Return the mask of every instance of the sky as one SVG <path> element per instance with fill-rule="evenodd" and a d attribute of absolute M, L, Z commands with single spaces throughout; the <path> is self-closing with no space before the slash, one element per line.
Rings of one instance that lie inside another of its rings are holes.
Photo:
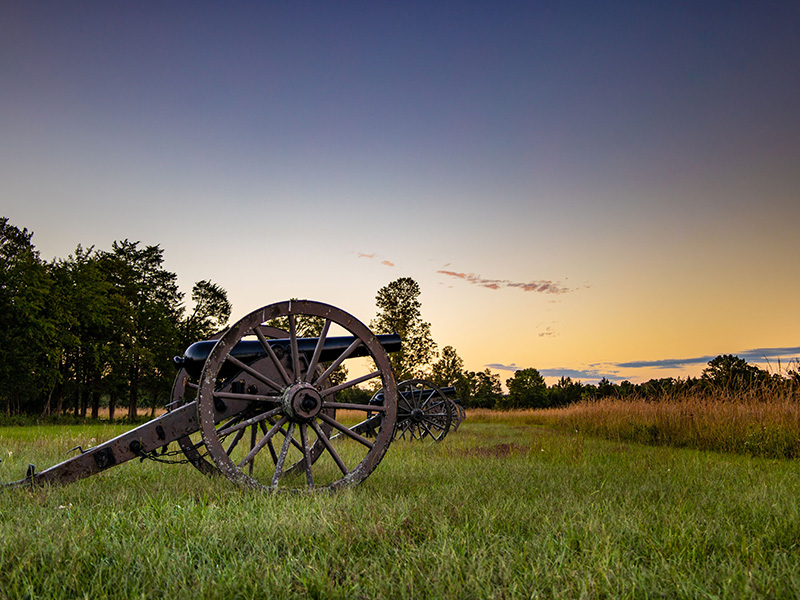
<path fill-rule="evenodd" d="M 116 239 L 159 245 L 188 298 L 194 282 L 207 278 L 227 289 L 235 320 L 268 303 L 301 297 L 331 303 L 368 323 L 375 315 L 376 291 L 399 277 L 413 277 L 421 286 L 422 314 L 439 346 L 453 345 L 469 370 L 490 369 L 504 381 L 520 368 L 535 367 L 552 383 L 560 376 L 590 382 L 697 376 L 718 354 L 735 354 L 776 372 L 800 355 L 800 67 L 800 3 L 772 0 L 717 2 L 435 2 L 71 2 L 7 0 L 0 5 L 0 215 L 34 233 L 33 242 L 45 260 L 68 257 L 79 245 L 107 250 Z"/>

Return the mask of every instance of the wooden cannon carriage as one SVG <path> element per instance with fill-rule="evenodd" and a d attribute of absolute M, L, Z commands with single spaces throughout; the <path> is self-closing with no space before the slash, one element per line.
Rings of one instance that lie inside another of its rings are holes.
<path fill-rule="evenodd" d="M 158 458 L 170 443 L 177 442 L 186 459 L 205 473 L 221 473 L 238 484 L 270 490 L 332 490 L 363 481 L 378 465 L 392 441 L 398 410 L 398 392 L 387 353 L 401 348 L 398 335 L 375 335 L 355 317 L 333 306 L 304 299 L 271 304 L 246 315 L 214 340 L 193 344 L 178 361 L 180 369 L 174 385 L 172 411 L 38 473 L 31 465 L 24 479 L 6 485 L 15 486 L 73 482 L 136 458 Z M 338 401 L 343 391 L 368 381 L 376 381 L 383 390 L 380 406 Z M 317 338 L 300 338 L 297 325 L 310 319 L 322 325 Z M 277 321 L 287 322 L 288 331 L 269 326 Z M 369 439 L 361 434 L 367 426 L 377 434 Z M 342 366 L 345 360 L 355 367 L 353 374 Z"/>

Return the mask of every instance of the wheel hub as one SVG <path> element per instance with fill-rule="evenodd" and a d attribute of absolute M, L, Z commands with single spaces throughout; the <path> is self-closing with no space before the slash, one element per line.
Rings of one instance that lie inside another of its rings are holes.
<path fill-rule="evenodd" d="M 292 420 L 296 422 L 307 422 L 313 419 L 322 409 L 322 398 L 318 391 L 311 385 L 307 383 L 295 383 L 287 388 L 282 397 L 282 406 L 286 415 Z"/>
<path fill-rule="evenodd" d="M 416 408 L 411 411 L 411 420 L 416 423 L 419 423 L 423 421 L 423 418 L 424 414 L 423 410 L 419 408 Z"/>

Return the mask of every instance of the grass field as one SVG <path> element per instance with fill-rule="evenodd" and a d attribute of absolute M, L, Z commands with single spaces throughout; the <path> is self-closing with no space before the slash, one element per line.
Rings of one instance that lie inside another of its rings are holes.
<path fill-rule="evenodd" d="M 783 598 L 800 596 L 800 466 L 796 461 L 605 440 L 539 425 L 512 413 L 469 417 L 459 430 L 437 445 L 394 442 L 380 467 L 359 487 L 334 494 L 273 496 L 234 487 L 223 478 L 205 478 L 189 466 L 133 461 L 72 485 L 42 489 L 0 490 L 0 598 L 294 598 Z M 118 425 L 0 428 L 0 480 L 20 479 L 30 461 L 42 469 L 64 459 L 67 449 L 106 440 L 124 429 Z"/>

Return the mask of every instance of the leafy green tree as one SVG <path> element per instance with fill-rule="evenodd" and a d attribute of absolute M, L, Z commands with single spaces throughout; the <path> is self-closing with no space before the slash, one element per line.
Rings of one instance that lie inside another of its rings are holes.
<path fill-rule="evenodd" d="M 376 299 L 378 314 L 371 322 L 371 327 L 376 333 L 383 334 L 398 333 L 402 341 L 402 349 L 390 355 L 396 379 L 400 381 L 416 377 L 424 377 L 431 361 L 436 355 L 436 344 L 432 339 L 430 324 L 422 320 L 420 296 L 421 292 L 418 282 L 409 277 L 402 277 L 390 283 L 379 290 Z"/>
<path fill-rule="evenodd" d="M 481 372 L 466 371 L 463 376 L 456 384 L 456 391 L 465 408 L 494 408 L 502 398 L 501 382 L 499 376 L 492 373 L 488 368 Z"/>
<path fill-rule="evenodd" d="M 0 400 L 4 401 L 6 413 L 31 412 L 41 408 L 42 401 L 52 390 L 56 381 L 56 366 L 60 352 L 55 318 L 49 300 L 53 284 L 45 265 L 41 260 L 31 241 L 33 233 L 13 226 L 5 216 L 0 221 Z"/>
<path fill-rule="evenodd" d="M 581 400 L 584 388 L 583 383 L 574 381 L 569 377 L 561 377 L 558 382 L 549 388 L 548 393 L 548 400 L 547 405 L 552 407 L 565 406 L 577 402 Z"/>
<path fill-rule="evenodd" d="M 455 386 L 464 376 L 464 362 L 457 353 L 454 347 L 448 345 L 443 348 L 439 360 L 434 363 L 431 370 L 431 381 L 437 386 L 442 387 Z"/>
<path fill-rule="evenodd" d="M 51 275 L 56 283 L 52 301 L 61 308 L 59 323 L 62 333 L 63 351 L 59 365 L 59 380 L 56 393 L 57 411 L 62 411 L 65 396 L 73 398 L 75 411 L 85 418 L 89 399 L 91 399 L 91 417 L 96 420 L 99 416 L 100 397 L 104 392 L 104 376 L 110 365 L 109 343 L 114 327 L 110 296 L 112 287 L 101 267 L 100 256 L 93 248 L 85 249 L 79 245 L 74 254 L 63 260 L 54 261 L 50 266 Z M 46 412 L 51 410 L 48 404 Z"/>
<path fill-rule="evenodd" d="M 742 358 L 732 355 L 720 355 L 708 362 L 708 367 L 702 371 L 701 379 L 712 387 L 728 391 L 741 391 L 757 384 L 762 384 L 770 379 L 769 373 L 755 366 L 749 364 Z"/>
<path fill-rule="evenodd" d="M 609 397 L 616 395 L 616 387 L 610 380 L 604 377 L 598 382 L 597 388 L 596 397 L 600 398 Z"/>
<path fill-rule="evenodd" d="M 184 349 L 196 341 L 207 339 L 226 326 L 232 310 L 232 306 L 227 297 L 227 292 L 220 286 L 207 280 L 203 280 L 194 284 L 191 297 L 194 304 L 192 312 L 183 319 L 180 325 L 181 345 Z"/>
<path fill-rule="evenodd" d="M 128 406 L 128 417 L 135 420 L 140 394 L 150 396 L 151 406 L 168 397 L 173 369 L 170 361 L 178 346 L 178 328 L 182 307 L 175 274 L 163 269 L 163 251 L 158 245 L 139 248 L 139 242 L 124 241 L 112 243 L 112 251 L 104 254 L 103 263 L 114 289 L 112 299 L 117 316 L 115 336 L 116 352 L 112 362 L 115 366 L 114 384 L 118 385 L 123 381 L 127 384 Z"/>
<path fill-rule="evenodd" d="M 506 384 L 508 388 L 508 394 L 498 406 L 502 408 L 542 408 L 548 405 L 547 387 L 544 379 L 537 369 L 531 368 L 517 370 L 512 377 L 507 379 Z"/>

